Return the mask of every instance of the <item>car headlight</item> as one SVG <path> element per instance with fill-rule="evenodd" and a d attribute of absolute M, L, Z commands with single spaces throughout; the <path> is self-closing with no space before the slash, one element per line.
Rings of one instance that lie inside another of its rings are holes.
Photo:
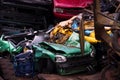
<path fill-rule="evenodd" d="M 95 51 L 93 49 L 92 52 L 90 54 L 91 57 L 95 57 Z"/>
<path fill-rule="evenodd" d="M 63 13 L 64 12 L 62 8 L 54 8 L 54 12 Z"/>
<path fill-rule="evenodd" d="M 65 56 L 60 55 L 56 55 L 56 62 L 66 62 L 67 60 Z"/>

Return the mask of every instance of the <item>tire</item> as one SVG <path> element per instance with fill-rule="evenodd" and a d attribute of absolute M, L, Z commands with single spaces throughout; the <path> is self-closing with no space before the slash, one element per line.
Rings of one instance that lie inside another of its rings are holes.
<path fill-rule="evenodd" d="M 10 61 L 9 59 L 1 58 L 0 61 L 0 66 L 2 73 L 2 77 L 3 75 L 4 80 L 17 80 L 17 76 L 16 78 L 15 73 L 13 66 L 13 65 Z"/>

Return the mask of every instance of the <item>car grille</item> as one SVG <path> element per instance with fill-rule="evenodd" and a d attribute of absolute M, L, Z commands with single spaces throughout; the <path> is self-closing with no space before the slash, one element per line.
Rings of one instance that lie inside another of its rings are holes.
<path fill-rule="evenodd" d="M 72 14 L 76 15 L 82 12 L 84 10 L 81 8 L 64 8 L 64 13 L 68 14 Z"/>
<path fill-rule="evenodd" d="M 96 65 L 96 63 L 95 59 L 90 57 L 91 56 L 86 56 L 84 57 L 77 57 L 67 58 L 67 62 L 61 63 L 57 63 L 57 67 L 59 68 L 57 68 L 60 73 L 61 74 L 65 75 L 68 74 L 72 74 L 70 73 L 75 72 L 88 71 L 93 70 Z M 63 72 L 65 73 L 62 73 Z"/>

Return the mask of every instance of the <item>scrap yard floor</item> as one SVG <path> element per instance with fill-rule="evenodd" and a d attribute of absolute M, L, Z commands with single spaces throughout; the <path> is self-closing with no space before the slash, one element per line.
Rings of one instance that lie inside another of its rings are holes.
<path fill-rule="evenodd" d="M 112 75 L 116 74 L 111 70 L 108 70 L 105 75 L 106 77 L 106 79 L 103 79 L 101 76 L 101 72 L 98 72 L 94 74 L 89 75 L 91 74 L 87 75 L 82 73 L 78 74 L 71 75 L 65 76 L 63 76 L 55 74 L 41 74 L 43 73 L 34 76 L 33 78 L 21 77 L 17 77 L 17 80 L 120 80 L 120 79 L 115 79 L 116 77 Z M 2 79 L 0 79 L 0 80 L 4 80 Z"/>
<path fill-rule="evenodd" d="M 113 71 L 110 70 L 106 72 L 106 79 L 101 78 L 101 72 L 96 73 L 91 75 L 80 74 L 76 74 L 67 76 L 62 76 L 55 74 L 39 74 L 32 78 L 22 77 L 17 77 L 17 80 L 116 80 L 114 76 L 113 78 Z M 0 76 L 0 80 L 3 80 L 5 79 L 2 79 Z M 119 80 L 118 78 L 117 80 Z"/>
<path fill-rule="evenodd" d="M 42 74 L 38 75 L 39 79 L 42 80 L 43 77 L 43 80 L 102 80 L 100 78 L 100 74 L 98 72 L 97 74 L 91 75 L 77 75 L 79 74 L 75 75 L 65 76 L 56 75 L 52 74 L 54 75 L 50 74 L 52 75 L 46 74 Z"/>
<path fill-rule="evenodd" d="M 38 76 L 39 80 L 103 80 L 101 77 L 101 72 L 98 72 L 98 73 L 90 75 L 80 74 L 71 75 L 67 76 L 63 76 L 52 74 L 39 74 Z M 112 73 L 113 75 L 113 72 L 109 70 L 109 71 L 106 72 L 106 75 L 105 75 L 107 79 L 105 80 L 116 80 L 114 79 Z"/>

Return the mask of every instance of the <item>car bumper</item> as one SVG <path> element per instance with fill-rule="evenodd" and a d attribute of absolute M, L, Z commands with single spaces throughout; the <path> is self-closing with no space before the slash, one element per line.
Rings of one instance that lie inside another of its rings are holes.
<path fill-rule="evenodd" d="M 74 14 L 69 14 L 57 13 L 54 12 L 54 16 L 57 18 L 64 19 L 68 19 L 76 15 Z"/>
<path fill-rule="evenodd" d="M 95 68 L 97 64 L 95 59 L 88 56 L 84 57 L 77 57 L 67 58 L 67 62 L 61 63 L 57 63 L 57 70 L 60 75 L 67 75 L 81 72 L 93 73 L 94 70 L 95 72 Z"/>

